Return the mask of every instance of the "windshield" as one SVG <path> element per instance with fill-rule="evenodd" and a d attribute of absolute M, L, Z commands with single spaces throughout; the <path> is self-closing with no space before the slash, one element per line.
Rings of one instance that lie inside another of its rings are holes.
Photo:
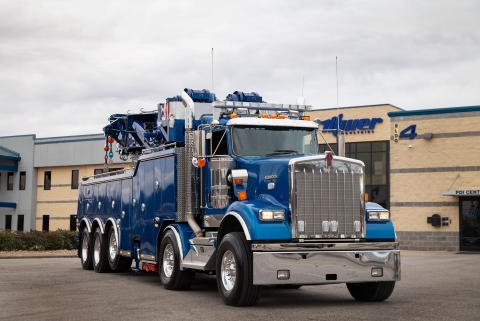
<path fill-rule="evenodd" d="M 289 155 L 318 153 L 318 146 L 315 128 L 301 128 L 273 127 L 265 126 L 261 127 L 247 126 L 235 126 L 232 130 L 233 151 L 235 155 L 242 156 L 266 156 Z"/>

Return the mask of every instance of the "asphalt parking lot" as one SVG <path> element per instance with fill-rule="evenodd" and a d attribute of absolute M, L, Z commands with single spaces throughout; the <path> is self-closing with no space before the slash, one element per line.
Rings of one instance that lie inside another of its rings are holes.
<path fill-rule="evenodd" d="M 392 296 L 385 302 L 364 303 L 353 300 L 344 285 L 305 286 L 297 290 L 284 290 L 266 286 L 259 302 L 255 307 L 237 308 L 224 305 L 218 294 L 214 276 L 199 275 L 189 291 L 179 292 L 164 290 L 156 273 L 138 274 L 132 272 L 100 274 L 82 269 L 78 258 L 0 258 L 0 319 L 5 320 L 151 320 L 361 320 L 480 320 L 480 254 L 459 254 L 444 252 L 426 252 L 402 251 L 402 280 L 398 282 Z"/>

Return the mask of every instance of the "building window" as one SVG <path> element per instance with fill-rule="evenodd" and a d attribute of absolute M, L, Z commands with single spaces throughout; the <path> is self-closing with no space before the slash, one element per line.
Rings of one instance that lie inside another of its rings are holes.
<path fill-rule="evenodd" d="M 71 187 L 71 189 L 78 189 L 79 179 L 79 170 L 72 170 Z"/>
<path fill-rule="evenodd" d="M 19 189 L 20 190 L 25 190 L 26 184 L 26 172 L 20 172 Z"/>
<path fill-rule="evenodd" d="M 7 230 L 11 230 L 12 220 L 12 215 L 6 215 L 5 218 L 5 229 Z"/>
<path fill-rule="evenodd" d="M 23 231 L 24 229 L 24 215 L 18 215 L 17 222 L 17 230 L 19 231 Z"/>
<path fill-rule="evenodd" d="M 13 190 L 14 178 L 14 173 L 12 172 L 8 172 L 7 181 L 7 190 Z"/>
<path fill-rule="evenodd" d="M 102 174 L 103 173 L 103 169 L 94 169 L 94 175 Z"/>
<path fill-rule="evenodd" d="M 49 231 L 49 215 L 43 215 L 42 227 L 42 231 Z"/>
<path fill-rule="evenodd" d="M 44 176 L 44 190 L 50 190 L 51 188 L 51 171 L 45 171 Z"/>
<path fill-rule="evenodd" d="M 76 223 L 77 215 L 70 215 L 70 231 L 76 231 Z"/>

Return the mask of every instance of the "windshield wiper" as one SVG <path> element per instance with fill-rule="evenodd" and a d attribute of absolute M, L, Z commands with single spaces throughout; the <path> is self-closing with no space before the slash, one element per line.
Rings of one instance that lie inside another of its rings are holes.
<path fill-rule="evenodd" d="M 269 154 L 266 154 L 266 156 L 285 155 L 286 154 L 298 154 L 298 152 L 294 150 L 274 150 L 274 152 Z"/>

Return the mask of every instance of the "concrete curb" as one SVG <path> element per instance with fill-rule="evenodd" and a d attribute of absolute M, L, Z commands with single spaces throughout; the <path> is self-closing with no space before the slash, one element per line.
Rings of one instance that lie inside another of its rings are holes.
<path fill-rule="evenodd" d="M 72 253 L 59 253 L 49 252 L 27 253 L 19 253 L 13 252 L 11 253 L 4 253 L 0 254 L 0 259 L 21 259 L 42 258 L 77 258 L 76 252 Z"/>

